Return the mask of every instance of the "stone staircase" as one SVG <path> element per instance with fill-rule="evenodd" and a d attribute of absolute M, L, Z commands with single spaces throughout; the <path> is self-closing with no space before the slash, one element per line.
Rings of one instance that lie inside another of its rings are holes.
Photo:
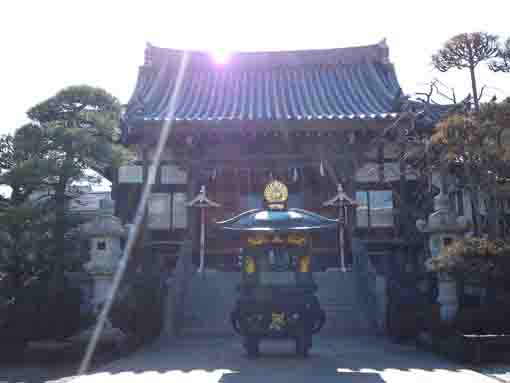
<path fill-rule="evenodd" d="M 207 335 L 222 336 L 235 334 L 230 322 L 230 314 L 238 296 L 237 287 L 240 281 L 240 273 L 232 272 L 211 271 L 207 270 L 202 274 L 196 273 L 192 275 L 188 285 L 183 305 L 183 319 L 180 330 L 180 333 L 184 335 Z"/>
<path fill-rule="evenodd" d="M 207 271 L 202 275 L 195 272 L 192 276 L 187 287 L 182 309 L 182 320 L 179 333 L 183 335 L 207 335 L 222 336 L 234 334 L 230 321 L 230 314 L 238 294 L 237 289 L 240 279 L 240 274 L 233 272 Z M 357 287 L 357 274 L 353 272 L 341 273 L 337 271 L 322 272 L 313 274 L 319 288 L 317 293 L 322 307 L 326 311 L 327 321 L 321 333 L 335 335 L 371 334 L 375 333 L 375 326 L 369 318 L 363 304 L 363 300 Z"/>
<path fill-rule="evenodd" d="M 356 272 L 349 271 L 344 273 L 336 271 L 329 271 L 314 274 L 314 278 L 318 286 L 318 290 L 317 295 L 322 307 L 326 313 L 326 324 L 320 333 L 332 335 L 356 335 L 371 334 L 375 333 L 375 327 L 372 318 L 369 318 L 368 311 L 363 303 L 362 293 L 358 287 L 358 276 Z"/>

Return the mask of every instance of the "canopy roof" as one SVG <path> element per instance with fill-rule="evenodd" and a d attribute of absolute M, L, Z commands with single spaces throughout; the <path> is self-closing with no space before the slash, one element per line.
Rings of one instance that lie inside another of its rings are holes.
<path fill-rule="evenodd" d="M 310 231 L 326 229 L 335 229 L 338 225 L 338 221 L 333 219 L 329 219 L 320 215 L 305 210 L 292 208 L 287 210 L 272 210 L 258 209 L 250 210 L 228 220 L 217 222 L 221 229 L 239 232 L 283 232 Z"/>
<path fill-rule="evenodd" d="M 218 64 L 208 53 L 195 51 L 187 52 L 187 61 L 179 97 L 177 98 L 174 120 L 179 121 L 229 121 L 314 120 L 373 119 L 395 118 L 399 110 L 395 100 L 402 94 L 393 66 L 389 61 L 387 44 L 383 42 L 368 46 L 323 50 L 283 51 L 275 52 L 245 52 L 232 54 L 226 63 Z M 140 69 L 136 87 L 127 108 L 126 121 L 130 123 L 168 120 L 170 101 L 176 85 L 176 77 L 185 52 L 147 45 L 145 63 Z"/>

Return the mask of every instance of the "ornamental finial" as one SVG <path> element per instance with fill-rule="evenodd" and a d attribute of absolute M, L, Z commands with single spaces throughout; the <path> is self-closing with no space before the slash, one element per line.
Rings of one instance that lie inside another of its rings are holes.
<path fill-rule="evenodd" d="M 323 206 L 350 206 L 355 207 L 357 206 L 357 202 L 349 197 L 344 191 L 341 183 L 337 183 L 337 194 L 332 198 L 328 200 L 323 203 Z"/>
<path fill-rule="evenodd" d="M 284 209 L 288 198 L 288 190 L 285 184 L 277 180 L 274 180 L 267 184 L 264 190 L 264 198 L 269 208 L 278 209 Z"/>
<path fill-rule="evenodd" d="M 204 208 L 217 207 L 221 206 L 220 204 L 209 199 L 206 194 L 206 189 L 205 185 L 201 185 L 199 193 L 196 195 L 197 196 L 187 203 L 187 206 L 192 207 Z"/>

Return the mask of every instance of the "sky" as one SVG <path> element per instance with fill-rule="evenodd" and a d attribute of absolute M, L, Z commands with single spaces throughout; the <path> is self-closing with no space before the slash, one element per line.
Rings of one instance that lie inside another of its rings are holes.
<path fill-rule="evenodd" d="M 510 36 L 509 14 L 510 2 L 503 0 L 483 2 L 449 0 L 409 1 L 380 1 L 278 0 L 236 1 L 230 0 L 102 1 L 34 1 L 19 0 L 3 3 L 0 12 L 0 108 L 2 115 L 0 134 L 12 132 L 26 121 L 25 112 L 33 105 L 49 97 L 65 86 L 83 84 L 102 87 L 120 99 L 123 103 L 127 102 L 134 87 L 138 66 L 143 63 L 143 52 L 147 41 L 162 47 L 216 51 L 286 50 L 341 47 L 376 43 L 385 37 L 390 48 L 390 55 L 404 92 L 410 94 L 428 89 L 426 84 L 436 77 L 456 90 L 457 96 L 462 98 L 469 93 L 469 76 L 467 72 L 454 71 L 444 74 L 439 73 L 430 66 L 430 56 L 450 37 L 459 33 L 483 30 L 506 37 Z M 510 97 L 510 74 L 493 74 L 481 68 L 478 73 L 478 84 L 487 86 L 486 96 Z"/>

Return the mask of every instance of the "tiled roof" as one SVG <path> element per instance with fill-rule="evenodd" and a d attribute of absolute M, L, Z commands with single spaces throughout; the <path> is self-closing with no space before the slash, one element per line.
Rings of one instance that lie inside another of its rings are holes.
<path fill-rule="evenodd" d="M 189 52 L 189 57 L 176 107 L 174 119 L 178 121 L 293 120 L 328 120 L 396 118 L 395 100 L 401 93 L 393 65 L 389 63 L 387 46 L 383 43 L 369 46 L 337 49 L 282 52 L 252 52 L 234 53 L 225 64 L 215 63 L 211 56 L 203 52 Z M 184 52 L 153 47 L 149 45 L 146 52 L 146 62 L 140 69 L 136 87 L 127 109 L 127 121 L 161 121 L 169 119 L 169 102 L 175 87 L 178 68 Z"/>

